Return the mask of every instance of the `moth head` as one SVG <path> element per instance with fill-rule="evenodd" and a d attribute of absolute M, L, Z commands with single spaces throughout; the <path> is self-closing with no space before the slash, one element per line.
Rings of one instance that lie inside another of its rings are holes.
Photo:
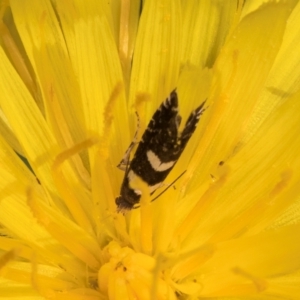
<path fill-rule="evenodd" d="M 132 203 L 131 203 L 125 200 L 127 199 L 125 198 L 121 195 L 119 196 L 115 199 L 115 202 L 117 206 L 117 211 L 119 212 L 123 212 L 123 213 L 134 208 Z"/>

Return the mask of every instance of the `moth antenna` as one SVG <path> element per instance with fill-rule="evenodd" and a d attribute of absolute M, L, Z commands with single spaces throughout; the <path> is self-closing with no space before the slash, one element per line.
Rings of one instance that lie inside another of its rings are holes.
<path fill-rule="evenodd" d="M 170 185 L 168 185 L 166 189 L 165 189 L 160 193 L 153 199 L 150 201 L 152 202 L 156 200 L 158 198 L 172 186 L 184 175 L 185 172 L 186 174 L 186 170 L 182 172 Z"/>
<path fill-rule="evenodd" d="M 152 202 L 156 200 L 157 199 L 172 186 L 184 175 L 185 172 L 186 174 L 186 170 L 184 171 L 169 185 L 168 185 L 166 189 L 165 189 L 160 193 L 153 199 L 150 201 Z M 140 207 L 141 206 L 136 206 L 131 209 L 136 209 Z"/>
<path fill-rule="evenodd" d="M 128 170 L 127 169 L 128 164 L 130 164 L 130 155 L 132 150 L 134 146 L 138 143 L 137 140 L 138 133 L 140 129 L 140 118 L 137 111 L 135 112 L 137 119 L 137 128 L 132 141 L 127 150 L 126 150 L 124 155 L 122 159 L 118 165 L 117 166 L 120 170 L 124 171 Z M 124 167 L 125 165 L 125 169 Z"/>

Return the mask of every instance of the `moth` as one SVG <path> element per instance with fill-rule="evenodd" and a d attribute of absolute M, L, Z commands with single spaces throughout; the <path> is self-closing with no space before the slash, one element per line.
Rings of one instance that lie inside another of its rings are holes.
<path fill-rule="evenodd" d="M 156 190 L 162 186 L 165 179 L 173 168 L 178 160 L 195 130 L 201 115 L 205 111 L 204 107 L 205 101 L 197 108 L 190 113 L 182 132 L 179 132 L 179 126 L 181 122 L 181 118 L 178 107 L 178 96 L 175 89 L 163 103 L 159 107 L 154 114 L 140 140 L 132 161 L 129 161 L 130 153 L 136 143 L 137 133 L 135 133 L 134 140 L 130 145 L 118 166 L 121 169 L 125 171 L 123 182 L 121 186 L 120 195 L 115 200 L 118 212 L 123 212 L 137 207 L 140 201 L 142 191 L 130 187 L 130 183 L 137 175 L 148 185 L 151 196 Z"/>

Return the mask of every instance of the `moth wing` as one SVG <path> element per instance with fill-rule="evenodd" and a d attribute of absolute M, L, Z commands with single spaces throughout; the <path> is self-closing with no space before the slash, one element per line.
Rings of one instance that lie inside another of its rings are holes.
<path fill-rule="evenodd" d="M 180 143 L 183 151 L 190 138 L 194 132 L 196 128 L 201 116 L 205 110 L 204 106 L 205 104 L 205 100 L 200 106 L 193 111 L 191 113 L 180 136 Z"/>
<path fill-rule="evenodd" d="M 142 137 L 134 157 L 135 158 L 143 157 L 148 150 L 157 150 L 162 147 L 158 143 L 163 140 L 166 135 L 167 130 L 168 130 L 172 127 L 180 122 L 180 118 L 178 115 L 178 99 L 177 92 L 174 90 L 164 102 L 160 106 L 156 111 L 153 116 L 148 125 Z"/>

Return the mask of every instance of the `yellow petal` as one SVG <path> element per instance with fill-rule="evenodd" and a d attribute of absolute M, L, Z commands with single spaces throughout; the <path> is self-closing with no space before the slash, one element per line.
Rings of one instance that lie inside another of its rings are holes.
<path fill-rule="evenodd" d="M 141 5 L 140 1 L 136 0 L 132 1 L 127 0 L 119 3 L 117 1 L 113 2 L 121 5 L 117 8 L 120 10 L 120 18 L 117 13 L 112 15 L 115 16 L 116 26 L 116 31 L 119 32 L 119 51 L 120 59 L 122 64 L 124 79 L 126 86 L 129 86 L 130 77 L 132 62 L 133 54 L 138 26 L 140 14 Z"/>
<path fill-rule="evenodd" d="M 152 100 L 151 105 L 151 109 L 147 108 L 147 119 L 151 118 L 153 111 L 153 106 L 156 108 L 176 86 L 176 80 L 179 72 L 181 35 L 180 30 L 181 23 L 180 4 L 178 0 L 170 0 L 158 1 L 146 1 L 140 20 L 134 55 L 130 86 L 130 105 L 133 105 L 140 93 L 150 93 Z"/>
<path fill-rule="evenodd" d="M 193 0 L 191 1 L 187 1 L 182 5 L 183 13 L 183 26 L 182 30 L 183 34 L 182 46 L 183 64 L 190 64 L 201 67 L 210 67 L 212 66 L 225 39 L 237 13 L 237 1 L 201 1 Z"/>
<path fill-rule="evenodd" d="M 45 182 L 50 190 L 54 189 L 51 183 L 50 173 L 49 173 L 51 162 L 55 154 L 55 144 L 53 136 L 51 132 L 35 102 L 7 59 L 1 48 L 0 51 L 0 59 L 2 67 L 2 71 L 0 73 L 0 87 L 3 92 L 4 97 L 1 98 L 1 105 L 4 112 L 9 121 L 13 130 L 21 144 L 25 152 L 27 157 L 39 178 Z M 13 99 L 11 102 L 4 99 Z"/>
<path fill-rule="evenodd" d="M 218 295 L 228 296 L 241 295 L 248 289 L 235 290 L 230 290 L 229 285 L 238 287 L 238 285 L 248 284 L 253 287 L 253 294 L 260 292 L 258 286 L 260 278 L 264 278 L 291 272 L 299 268 L 300 264 L 300 243 L 295 242 L 295 233 L 299 232 L 299 225 L 291 225 L 272 232 L 265 233 L 244 239 L 238 239 L 220 244 L 213 258 L 199 270 L 199 276 L 201 273 L 201 281 L 205 288 L 201 291 L 201 295 L 220 296 Z M 279 257 L 288 257 L 291 259 L 280 261 Z M 265 281 L 266 286 L 261 287 L 267 291 L 267 282 Z M 215 272 L 216 268 L 220 271 Z M 224 289 L 227 285 L 227 291 Z"/>
<path fill-rule="evenodd" d="M 189 171 L 192 175 L 197 168 L 201 169 L 201 174 L 195 174 L 189 186 L 193 186 L 198 182 L 204 182 L 203 176 L 208 176 L 217 165 L 221 161 L 225 160 L 237 151 L 237 147 L 241 147 L 240 140 L 244 133 L 247 123 L 252 116 L 251 112 L 258 103 L 258 98 L 264 87 L 265 81 L 273 64 L 281 45 L 283 36 L 286 26 L 286 22 L 291 11 L 288 3 L 274 3 L 272 2 L 262 6 L 256 11 L 246 16 L 241 22 L 233 33 L 223 49 L 214 68 L 215 79 L 215 91 L 213 97 L 215 102 L 206 113 L 209 114 L 210 121 L 199 146 L 198 152 L 194 159 L 194 165 Z"/>

